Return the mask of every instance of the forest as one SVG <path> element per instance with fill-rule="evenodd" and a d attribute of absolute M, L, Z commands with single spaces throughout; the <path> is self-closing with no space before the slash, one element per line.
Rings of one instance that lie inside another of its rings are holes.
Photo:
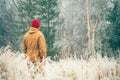
<path fill-rule="evenodd" d="M 120 22 L 119 23 L 120 17 L 120 1 L 118 0 L 89 0 L 87 3 L 87 0 L 69 0 L 71 1 L 65 0 L 67 1 L 61 0 L 51 0 L 53 1 L 47 0 L 33 0 L 35 1 L 29 0 L 0 0 L 0 47 L 4 47 L 8 45 L 12 46 L 13 49 L 17 51 L 22 51 L 21 47 L 23 36 L 29 29 L 32 19 L 36 19 L 40 20 L 41 24 L 41 29 L 40 29 L 44 34 L 46 39 L 48 56 L 53 56 L 51 57 L 58 55 L 62 56 L 77 55 L 88 56 L 88 54 L 91 55 L 91 54 L 96 55 L 96 53 L 101 54 L 102 56 L 106 56 L 112 57 L 110 56 L 118 57 L 119 53 L 120 43 L 119 44 L 120 39 L 120 35 L 119 37 L 120 31 L 120 26 L 119 28 Z"/>
<path fill-rule="evenodd" d="M 120 78 L 120 24 L 120 0 L 0 0 L 0 60 L 4 60 L 5 56 L 8 56 L 9 59 L 12 53 L 12 56 L 17 55 L 17 56 L 23 53 L 21 46 L 22 44 L 24 34 L 28 31 L 31 26 L 31 22 L 33 19 L 37 19 L 41 22 L 41 26 L 40 30 L 45 36 L 46 41 L 47 45 L 47 57 L 51 57 L 50 58 L 53 62 L 53 63 L 50 61 L 47 68 L 52 69 L 49 64 L 54 65 L 54 61 L 61 61 L 61 59 L 63 59 L 70 58 L 70 61 L 73 62 L 74 67 L 73 68 L 79 64 L 87 66 L 89 66 L 89 64 L 95 64 L 94 67 L 96 67 L 97 63 L 95 60 L 89 60 L 94 62 L 87 63 L 86 59 L 87 60 L 88 60 L 94 57 L 95 59 L 100 55 L 100 59 L 98 58 L 98 63 L 101 59 L 101 66 L 106 65 L 105 69 L 106 67 L 107 69 L 107 62 L 110 63 L 109 66 L 113 63 L 114 64 L 115 63 L 114 67 L 118 66 L 119 67 L 115 68 L 116 72 L 117 70 L 116 75 L 118 74 L 118 79 L 91 79 L 83 78 L 81 79 L 83 80 L 119 80 Z M 68 77 L 72 75 L 72 78 L 52 78 L 49 80 L 82 80 L 80 79 L 74 78 L 73 78 L 74 73 L 70 72 L 67 72 L 72 74 L 64 74 L 64 76 L 68 76 Z M 72 64 L 66 61 L 55 63 L 57 65 L 58 63 L 58 66 L 54 66 L 55 69 L 59 67 L 60 67 L 60 63 L 63 67 L 65 62 L 66 63 L 70 64 L 67 67 Z M 75 64 L 74 62 L 74 58 L 77 59 L 81 59 L 80 62 L 75 60 Z M 19 80 L 33 80 L 33 79 L 27 79 L 24 78 Z M 0 70 L 2 67 L 4 65 L 0 62 Z M 23 58 L 21 57 L 18 58 L 18 62 Z M 17 80 L 19 79 L 7 79 L 9 80 Z M 85 71 L 88 72 L 88 76 L 90 77 L 89 73 L 91 72 Z M 16 58 L 12 57 L 12 59 L 16 60 Z M 21 65 L 25 64 L 21 62 Z M 67 69 L 64 66 L 63 69 Z M 4 79 L 0 78 L 0 79 L 4 80 L 8 80 Z M 52 74 L 55 75 L 54 71 Z M 3 53 L 9 53 L 7 54 L 3 55 L 5 54 Z M 11 62 L 13 61 L 10 58 Z M 103 62 L 106 61 L 106 64 Z M 38 80 L 38 78 L 34 79 L 37 80 Z M 114 68 L 110 68 L 111 70 Z M 84 69 L 82 70 L 86 70 L 88 69 Z M 86 74 L 82 74 L 80 75 L 84 75 Z M 59 72 L 58 70 L 55 71 Z M 50 75 L 46 76 L 49 77 Z M 48 77 L 47 79 L 44 80 L 48 80 Z"/>

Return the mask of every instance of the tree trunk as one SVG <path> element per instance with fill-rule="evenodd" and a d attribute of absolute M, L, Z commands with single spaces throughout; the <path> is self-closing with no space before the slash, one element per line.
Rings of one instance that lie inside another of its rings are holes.
<path fill-rule="evenodd" d="M 91 50 L 90 41 L 90 36 L 91 38 L 90 33 L 90 19 L 89 12 L 89 8 L 88 1 L 90 0 L 86 0 L 86 14 L 87 26 L 87 31 L 88 43 L 88 50 L 89 54 L 91 54 Z"/>

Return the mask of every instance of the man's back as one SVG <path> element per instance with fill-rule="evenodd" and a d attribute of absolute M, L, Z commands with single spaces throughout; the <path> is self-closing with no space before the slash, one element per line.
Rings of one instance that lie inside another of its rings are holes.
<path fill-rule="evenodd" d="M 32 62 L 41 62 L 43 57 L 46 58 L 46 43 L 44 37 L 44 36 L 39 30 L 39 29 L 32 27 L 31 27 L 29 31 L 24 35 L 23 44 L 22 48 L 24 53 L 29 57 Z"/>

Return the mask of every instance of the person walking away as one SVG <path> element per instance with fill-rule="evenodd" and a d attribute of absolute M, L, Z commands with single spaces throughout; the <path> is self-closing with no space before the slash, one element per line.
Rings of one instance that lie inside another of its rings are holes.
<path fill-rule="evenodd" d="M 30 29 L 29 30 L 24 36 L 23 38 L 22 49 L 23 51 L 27 56 L 33 64 L 35 64 L 39 62 L 43 64 L 44 66 L 46 62 L 46 60 L 45 59 L 47 55 L 46 52 L 46 43 L 44 35 L 39 29 L 40 29 L 41 25 L 39 21 L 40 20 L 35 19 L 33 20 L 32 20 Z"/>

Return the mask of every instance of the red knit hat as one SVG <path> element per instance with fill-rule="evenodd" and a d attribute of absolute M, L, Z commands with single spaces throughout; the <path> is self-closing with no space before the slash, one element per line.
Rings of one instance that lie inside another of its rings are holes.
<path fill-rule="evenodd" d="M 39 20 L 35 19 L 33 20 L 32 21 L 31 26 L 35 28 L 40 28 L 40 24 Z"/>

